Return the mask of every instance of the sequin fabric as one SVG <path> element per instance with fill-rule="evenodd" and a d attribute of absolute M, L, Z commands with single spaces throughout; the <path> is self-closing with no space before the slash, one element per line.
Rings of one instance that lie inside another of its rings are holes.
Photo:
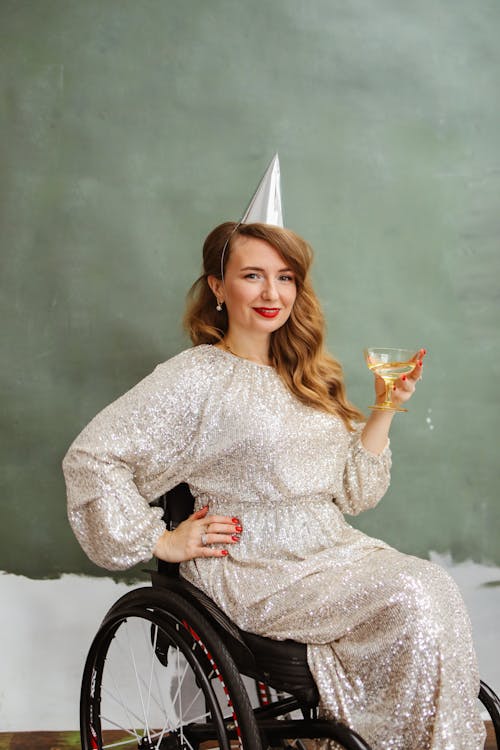
<path fill-rule="evenodd" d="M 403 554 L 351 527 L 343 517 L 375 506 L 389 486 L 391 461 L 389 445 L 379 456 L 366 451 L 360 440 L 361 424 L 351 434 L 337 418 L 301 404 L 287 389 L 273 368 L 254 363 L 205 344 L 186 351 L 156 368 L 154 372 L 98 415 L 75 440 L 63 462 L 68 494 L 69 519 L 76 535 L 89 557 L 104 568 L 121 569 L 151 558 L 155 542 L 164 529 L 160 511 L 148 503 L 180 482 L 187 481 L 199 507 L 209 503 L 210 512 L 239 517 L 244 529 L 239 544 L 229 546 L 227 558 L 200 558 L 181 565 L 181 574 L 204 591 L 243 629 L 277 639 L 291 638 L 307 644 L 308 662 L 321 694 L 320 715 L 337 717 L 355 729 L 377 750 L 478 750 L 484 745 L 484 729 L 476 704 L 479 682 L 468 617 L 455 583 L 440 567 Z M 317 747 L 334 749 L 335 743 L 321 742 Z"/>

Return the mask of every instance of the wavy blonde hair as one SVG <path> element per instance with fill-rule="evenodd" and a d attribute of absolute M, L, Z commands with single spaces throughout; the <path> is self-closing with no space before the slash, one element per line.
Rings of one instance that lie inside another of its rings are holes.
<path fill-rule="evenodd" d="M 341 364 L 324 350 L 325 323 L 319 302 L 313 290 L 309 276 L 313 255 L 311 247 L 300 237 L 290 230 L 259 223 L 238 225 L 233 222 L 226 222 L 216 227 L 206 238 L 203 248 L 203 273 L 192 286 L 188 294 L 188 302 L 184 320 L 185 327 L 194 345 L 205 344 L 215 344 L 223 339 L 228 329 L 228 318 L 225 306 L 221 312 L 216 310 L 214 296 L 208 284 L 208 276 L 214 276 L 221 279 L 221 258 L 223 249 L 226 245 L 223 266 L 225 270 L 235 240 L 239 237 L 252 237 L 268 242 L 282 257 L 295 276 L 297 295 L 290 315 L 285 324 L 271 334 L 269 356 L 272 364 L 290 391 L 304 404 L 340 417 L 348 429 L 352 429 L 352 421 L 363 419 L 363 414 L 347 400 Z"/>

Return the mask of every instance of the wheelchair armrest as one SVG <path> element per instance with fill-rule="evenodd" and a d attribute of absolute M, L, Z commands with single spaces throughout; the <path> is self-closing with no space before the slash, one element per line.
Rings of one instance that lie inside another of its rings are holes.
<path fill-rule="evenodd" d="M 163 519 L 165 522 L 168 530 L 174 530 L 182 521 L 186 520 L 193 511 L 194 507 L 194 498 L 187 483 L 181 483 L 170 490 L 150 504 L 153 506 L 163 508 Z"/>
<path fill-rule="evenodd" d="M 173 488 L 150 504 L 155 507 L 161 507 L 163 510 L 163 519 L 168 530 L 172 531 L 183 521 L 187 519 L 194 509 L 194 498 L 191 493 L 187 483 L 181 483 Z M 161 560 L 157 560 L 157 569 L 160 574 L 175 578 L 179 577 L 179 563 L 168 563 Z"/>

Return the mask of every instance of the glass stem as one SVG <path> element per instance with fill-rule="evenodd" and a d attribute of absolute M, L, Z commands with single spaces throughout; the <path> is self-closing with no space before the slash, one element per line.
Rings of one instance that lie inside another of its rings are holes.
<path fill-rule="evenodd" d="M 385 382 L 386 390 L 385 400 L 387 404 L 392 404 L 392 396 L 393 382 L 391 381 L 387 381 Z"/>

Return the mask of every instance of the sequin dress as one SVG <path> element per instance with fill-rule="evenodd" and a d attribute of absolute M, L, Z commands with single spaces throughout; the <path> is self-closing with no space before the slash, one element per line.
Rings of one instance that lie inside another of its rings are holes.
<path fill-rule="evenodd" d="M 460 595 L 450 576 L 434 564 L 401 553 L 349 526 L 343 514 L 356 514 L 377 504 L 389 485 L 391 460 L 389 446 L 379 456 L 366 451 L 360 440 L 361 425 L 351 434 L 338 418 L 301 404 L 288 390 L 272 367 L 257 364 L 204 344 L 183 352 L 155 369 L 153 373 L 95 417 L 74 442 L 63 462 L 68 492 L 69 516 L 74 532 L 89 557 L 104 568 L 121 569 L 147 559 L 164 528 L 160 511 L 148 503 L 180 482 L 187 481 L 199 507 L 209 503 L 210 512 L 239 517 L 244 529 L 240 543 L 228 546 L 227 558 L 200 558 L 181 565 L 182 575 L 207 593 L 243 629 L 277 639 L 291 638 L 307 644 L 308 662 L 321 694 L 321 715 L 338 717 L 357 730 L 377 750 L 479 750 L 484 744 L 484 729 L 476 704 L 479 682 L 468 617 Z"/>

